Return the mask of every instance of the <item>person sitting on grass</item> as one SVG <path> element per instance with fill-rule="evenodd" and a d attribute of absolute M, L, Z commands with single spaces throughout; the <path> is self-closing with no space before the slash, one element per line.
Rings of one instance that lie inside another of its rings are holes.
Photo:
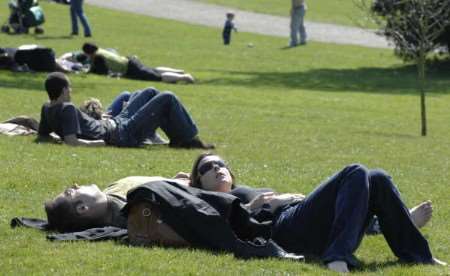
<path fill-rule="evenodd" d="M 140 146 L 148 133 L 153 132 L 159 127 L 164 131 L 170 141 L 169 146 L 184 148 L 214 148 L 214 145 L 203 143 L 198 136 L 198 129 L 184 107 L 175 95 L 170 92 L 161 93 L 152 87 L 143 90 L 116 116 L 106 120 L 96 120 L 79 110 L 71 101 L 71 85 L 67 76 L 59 72 L 55 72 L 48 75 L 45 85 L 50 101 L 42 106 L 38 135 L 38 140 L 47 140 L 52 132 L 56 133 L 62 140 L 66 144 L 74 146 L 80 145 L 89 146 L 97 146 L 112 145 L 122 147 L 133 147 Z"/>
<path fill-rule="evenodd" d="M 390 176 L 381 170 L 370 170 L 359 164 L 349 165 L 318 186 L 313 192 L 306 196 L 295 194 L 284 194 L 278 195 L 272 192 L 244 187 L 235 187 L 235 179 L 231 171 L 222 158 L 216 155 L 207 153 L 199 156 L 195 161 L 190 176 L 191 186 L 211 191 L 230 193 L 240 198 L 257 219 L 272 220 L 272 239 L 286 251 L 298 254 L 319 256 L 329 269 L 339 272 L 349 272 L 349 267 L 355 267 L 357 263 L 353 253 L 358 247 L 363 237 L 367 225 L 375 214 L 378 218 L 382 233 L 395 255 L 403 262 L 415 264 L 436 264 L 447 265 L 432 256 L 428 243 L 417 228 Z M 421 206 L 428 206 L 428 202 Z"/>
<path fill-rule="evenodd" d="M 186 73 L 182 70 L 165 67 L 161 67 L 151 68 L 144 65 L 135 57 L 124 57 L 112 50 L 107 50 L 99 47 L 93 43 L 84 43 L 82 47 L 83 52 L 88 55 L 91 61 L 91 65 L 90 72 L 98 74 L 104 74 L 116 76 L 122 76 L 126 78 L 153 81 L 160 81 L 170 83 L 184 82 L 189 83 L 193 83 L 194 79 L 191 75 Z"/>

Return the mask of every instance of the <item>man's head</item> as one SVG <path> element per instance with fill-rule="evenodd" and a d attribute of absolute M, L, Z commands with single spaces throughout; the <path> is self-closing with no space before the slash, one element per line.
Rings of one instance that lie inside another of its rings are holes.
<path fill-rule="evenodd" d="M 89 43 L 87 42 L 88 43 L 84 43 L 82 47 L 83 52 L 87 55 L 90 56 L 94 55 L 98 49 L 98 47 L 97 45 L 93 43 Z"/>
<path fill-rule="evenodd" d="M 45 203 L 45 210 L 47 214 L 48 223 L 51 228 L 60 232 L 69 232 L 80 231 L 95 227 L 103 227 L 108 218 L 106 217 L 108 212 L 106 194 L 100 191 L 96 185 L 89 185 L 81 186 L 75 185 L 68 188 L 52 200 Z"/>
<path fill-rule="evenodd" d="M 64 100 L 69 101 L 70 101 L 70 92 L 71 88 L 70 86 L 70 82 L 67 76 L 64 74 L 60 72 L 53 72 L 48 75 L 45 81 L 45 88 L 48 94 L 50 100 L 56 100 L 62 96 L 63 96 Z"/>
<path fill-rule="evenodd" d="M 233 20 L 235 16 L 236 15 L 232 12 L 227 12 L 226 14 L 226 18 L 229 20 Z"/>

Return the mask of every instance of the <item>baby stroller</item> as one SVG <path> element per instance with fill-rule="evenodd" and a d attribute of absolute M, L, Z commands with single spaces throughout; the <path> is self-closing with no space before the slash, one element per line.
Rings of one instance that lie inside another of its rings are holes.
<path fill-rule="evenodd" d="M 1 27 L 1 31 L 7 33 L 28 33 L 30 27 L 34 27 L 35 34 L 41 34 L 44 32 L 43 28 L 39 27 L 41 25 L 45 22 L 44 14 L 42 9 L 39 5 L 37 0 L 10 0 L 8 5 L 10 9 L 10 15 L 6 23 Z"/>

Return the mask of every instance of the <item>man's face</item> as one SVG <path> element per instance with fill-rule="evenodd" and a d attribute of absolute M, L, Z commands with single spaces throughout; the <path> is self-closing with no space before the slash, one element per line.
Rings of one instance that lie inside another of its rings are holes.
<path fill-rule="evenodd" d="M 53 201 L 66 201 L 76 208 L 77 212 L 90 217 L 94 217 L 100 213 L 102 213 L 106 207 L 106 203 L 107 201 L 106 196 L 95 184 L 79 186 L 75 184 L 65 190 L 53 199 Z"/>
<path fill-rule="evenodd" d="M 200 161 L 197 168 L 202 186 L 205 190 L 223 192 L 230 192 L 231 190 L 233 180 L 230 172 L 224 162 L 219 156 L 215 155 L 210 155 L 212 156 L 207 156 Z"/>

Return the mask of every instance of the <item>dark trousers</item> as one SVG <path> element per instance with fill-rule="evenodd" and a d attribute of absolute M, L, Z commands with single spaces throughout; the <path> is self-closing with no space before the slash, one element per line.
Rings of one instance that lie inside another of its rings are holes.
<path fill-rule="evenodd" d="M 79 18 L 82 25 L 84 29 L 84 35 L 87 36 L 92 35 L 88 20 L 84 13 L 83 8 L 83 0 L 71 0 L 70 7 L 72 31 L 73 34 L 78 34 L 78 25 L 77 18 Z"/>
<path fill-rule="evenodd" d="M 175 95 L 171 92 L 167 92 L 161 93 L 157 90 L 153 88 L 147 88 L 133 97 L 124 110 L 117 115 L 114 119 L 118 124 L 119 137 L 118 146 L 136 146 L 140 145 L 150 132 L 154 132 L 159 127 L 163 130 L 171 142 L 179 143 L 182 142 L 187 142 L 197 135 L 198 131 L 197 127 L 184 107 Z"/>
<path fill-rule="evenodd" d="M 223 38 L 224 45 L 229 45 L 231 40 L 231 29 L 225 29 L 222 34 Z"/>
<path fill-rule="evenodd" d="M 350 265 L 356 265 L 356 261 L 352 254 L 358 247 L 363 237 L 365 228 L 374 215 L 378 217 L 382 233 L 394 254 L 402 261 L 417 263 L 429 263 L 433 259 L 427 242 L 411 220 L 409 213 L 390 177 L 383 170 L 369 170 L 360 165 L 351 165 L 336 174 L 323 183 L 307 196 L 303 203 L 298 204 L 282 211 L 274 226 L 274 240 L 287 250 L 298 253 L 320 256 L 325 263 L 333 261 L 345 261 Z"/>
<path fill-rule="evenodd" d="M 148 67 L 144 65 L 136 58 L 131 57 L 129 59 L 127 71 L 125 75 L 129 78 L 134 79 L 142 80 L 155 81 L 162 81 L 162 78 L 160 73 L 156 70 L 152 68 Z"/>

